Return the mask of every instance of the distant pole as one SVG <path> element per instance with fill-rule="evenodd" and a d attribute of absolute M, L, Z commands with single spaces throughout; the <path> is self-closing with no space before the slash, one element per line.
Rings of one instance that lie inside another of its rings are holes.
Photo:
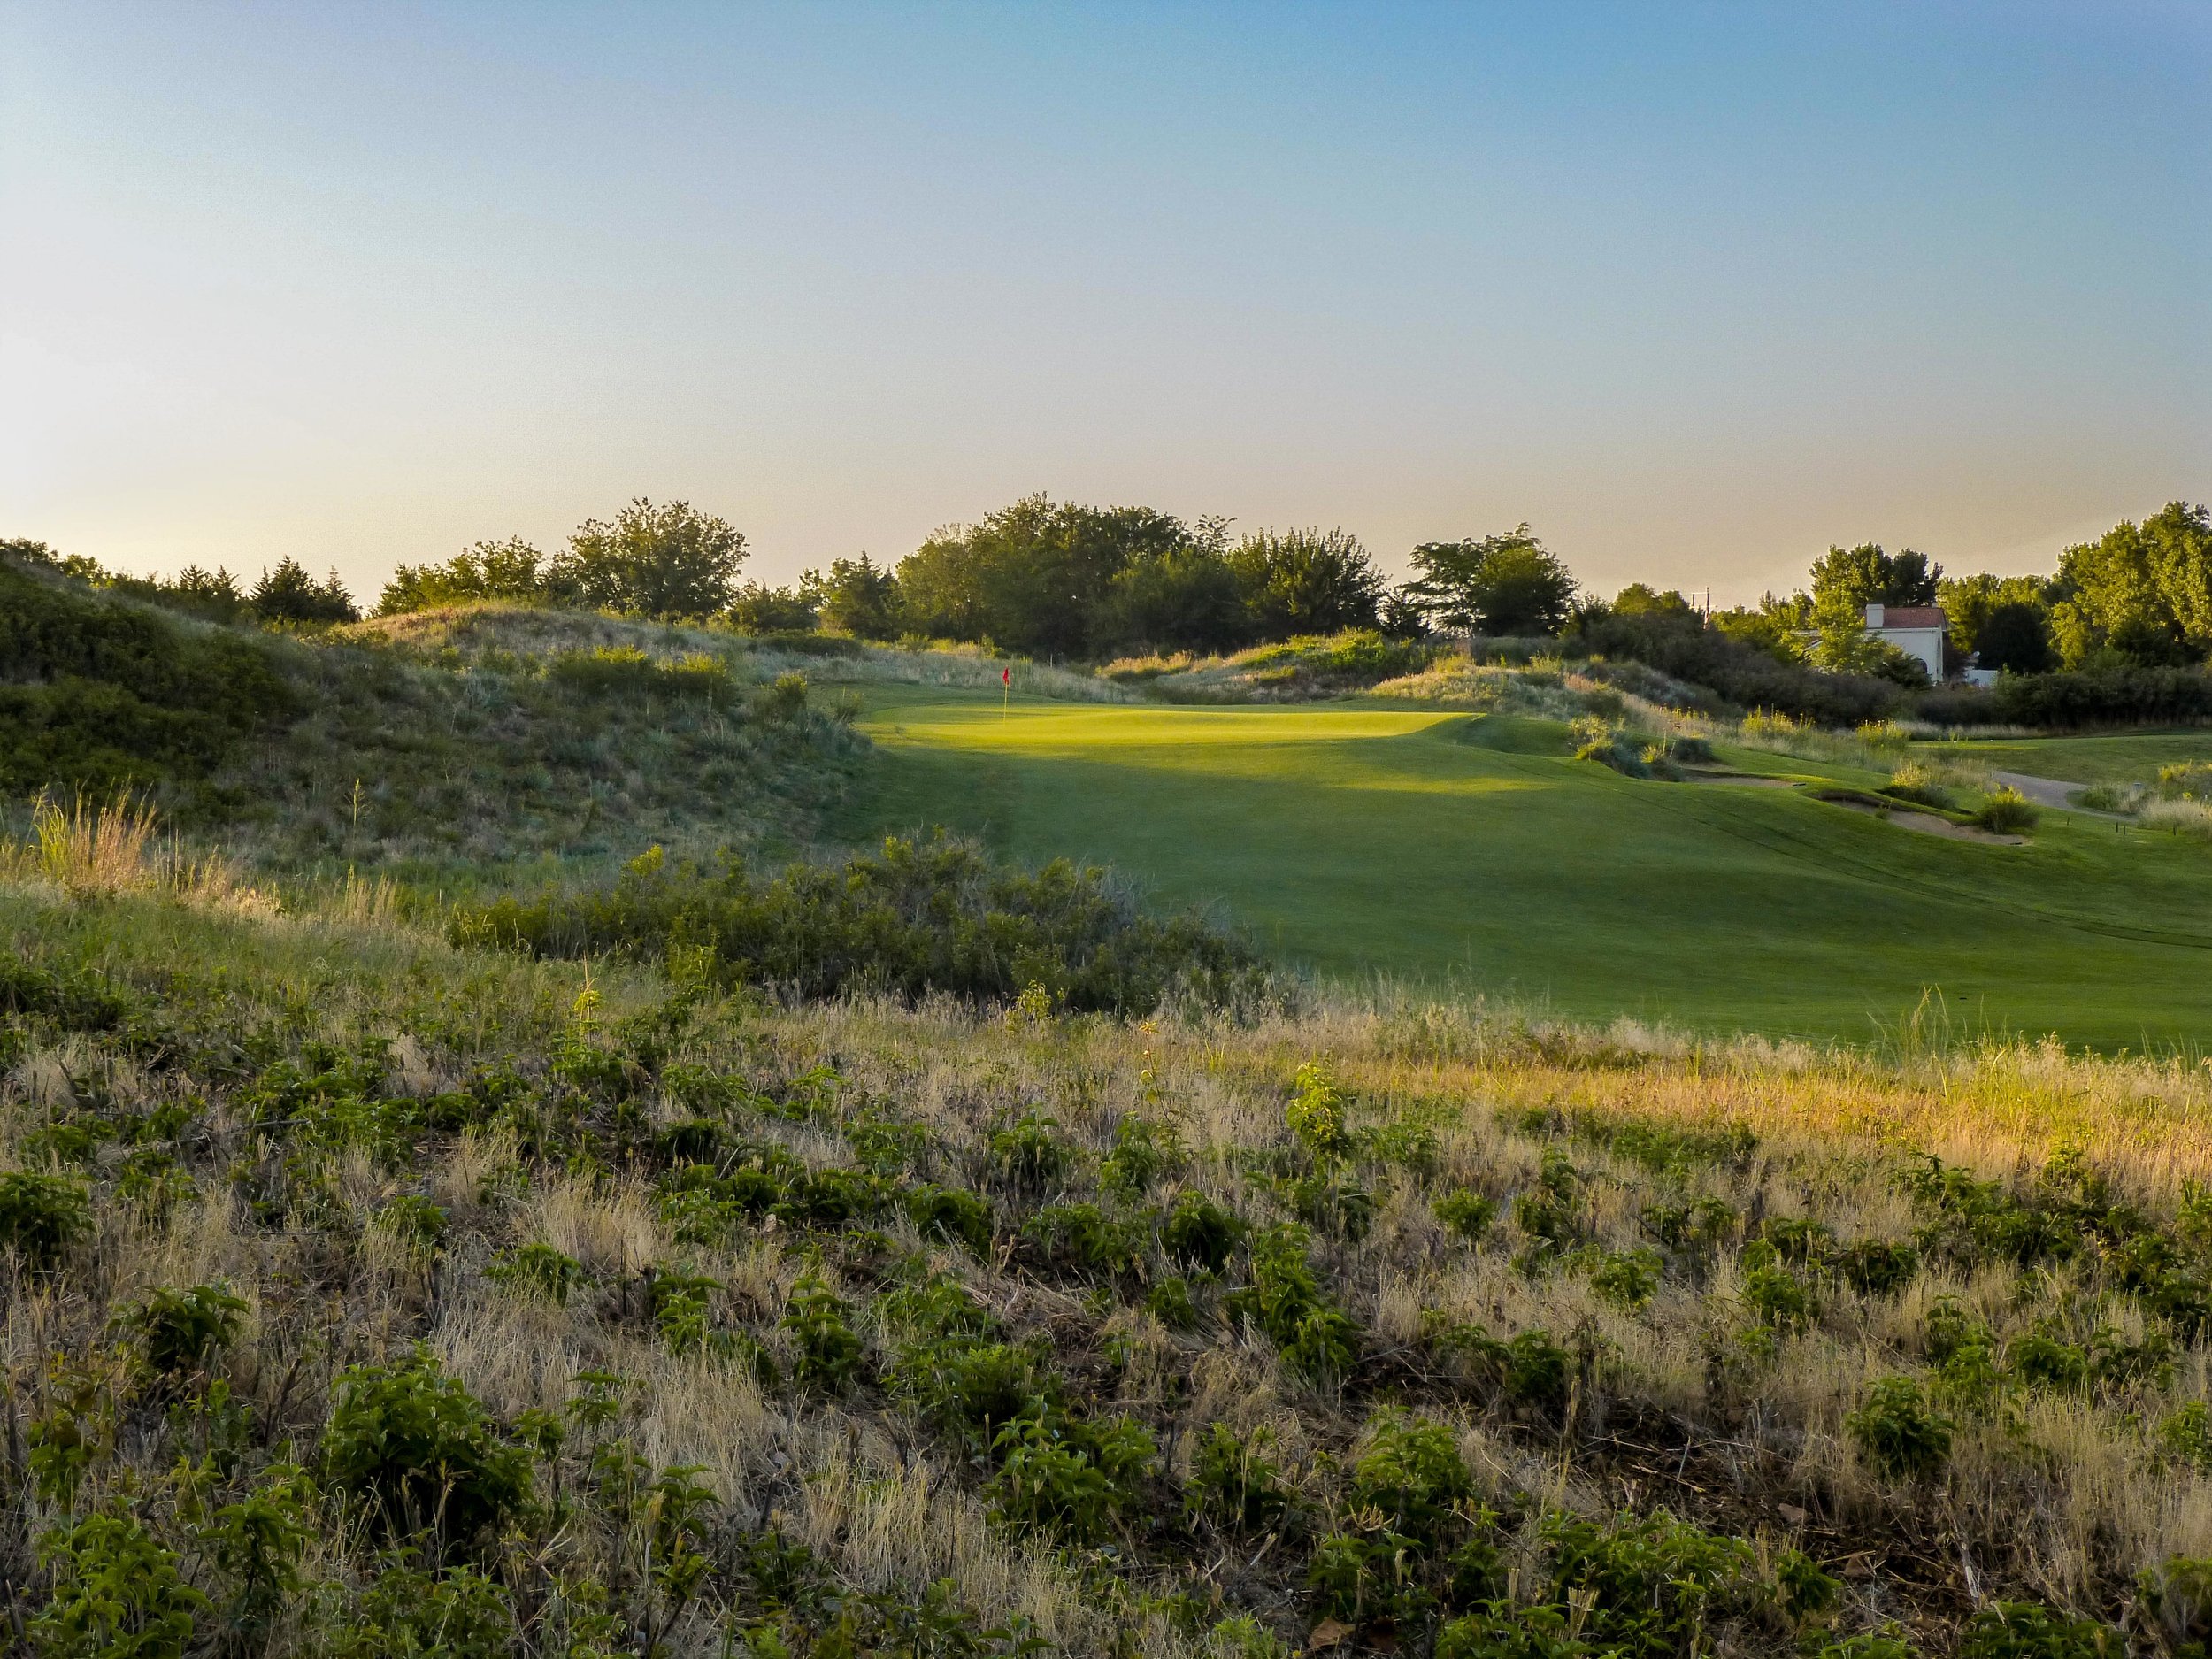
<path fill-rule="evenodd" d="M 1010 708 L 1010 666 L 1002 668 L 1002 720 L 1008 718 Z"/>

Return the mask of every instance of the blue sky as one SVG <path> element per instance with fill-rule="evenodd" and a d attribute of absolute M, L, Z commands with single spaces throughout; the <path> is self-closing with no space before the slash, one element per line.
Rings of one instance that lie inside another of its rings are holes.
<path fill-rule="evenodd" d="M 1353 529 L 1393 568 L 1413 542 L 1531 523 L 1598 590 L 1639 577 L 1742 599 L 1793 582 L 1831 541 L 1918 545 L 1954 569 L 2049 567 L 2060 546 L 2176 497 L 2212 497 L 2212 6 L 2125 4 L 874 7 L 0 4 L 0 534 L 29 534 L 134 569 L 300 557 L 372 592 L 389 567 L 516 533 L 547 545 L 634 494 L 687 497 L 740 524 L 769 580 L 862 549 L 895 558 L 929 531 L 1028 493 Z"/>

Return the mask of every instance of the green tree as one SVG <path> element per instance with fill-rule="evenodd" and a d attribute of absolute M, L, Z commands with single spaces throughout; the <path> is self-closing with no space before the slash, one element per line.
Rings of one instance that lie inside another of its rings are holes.
<path fill-rule="evenodd" d="M 1081 657 L 1095 655 L 1102 641 L 1102 607 L 1113 580 L 1133 563 L 1188 543 L 1192 533 L 1179 519 L 1145 507 L 1096 508 L 1055 503 L 1039 493 L 989 515 L 977 524 L 941 528 L 900 564 L 895 575 L 910 626 L 926 634 L 965 640 L 988 640 L 1019 651 Z"/>
<path fill-rule="evenodd" d="M 1971 657 L 1982 649 L 1984 631 L 1993 612 L 2004 606 L 2026 606 L 2047 617 L 2049 582 L 2033 575 L 2001 576 L 1981 572 L 1963 578 L 1943 577 L 1938 584 L 1938 601 L 1946 613 L 1949 641 L 1962 657 Z"/>
<path fill-rule="evenodd" d="M 2051 626 L 2060 656 L 2070 667 L 2111 660 L 2156 665 L 2200 661 L 2212 649 L 2212 518 L 2204 508 L 2174 502 L 2139 525 L 2124 521 L 2097 541 L 2069 548 L 2061 557 Z"/>
<path fill-rule="evenodd" d="M 1932 606 L 1936 602 L 1942 571 L 1924 555 L 1909 549 L 1892 556 L 1878 544 L 1865 543 L 1848 549 L 1834 547 L 1815 562 L 1811 571 L 1810 621 L 1817 638 L 1812 653 L 1816 664 L 1832 671 L 1871 673 L 1909 683 L 1914 676 L 1904 654 L 1865 634 L 1865 608 L 1871 603 L 1897 607 Z"/>
<path fill-rule="evenodd" d="M 1674 618 L 1687 618 L 1695 614 L 1694 608 L 1680 592 L 1673 590 L 1657 591 L 1640 582 L 1630 584 L 1617 595 L 1609 609 L 1617 615 L 1628 616 Z"/>
<path fill-rule="evenodd" d="M 1141 559 L 1119 572 L 1109 589 L 1101 626 L 1102 636 L 1116 649 L 1226 651 L 1251 641 L 1253 623 L 1236 571 L 1220 550 L 1204 546 L 1175 547 Z"/>
<path fill-rule="evenodd" d="M 272 571 L 265 569 L 250 597 L 254 609 L 265 619 L 314 625 L 358 621 L 358 610 L 334 570 L 324 583 L 318 584 L 296 561 L 287 557 Z"/>
<path fill-rule="evenodd" d="M 503 541 L 480 541 L 443 565 L 397 565 L 380 598 L 377 613 L 385 617 L 481 599 L 498 599 L 526 603 L 554 603 L 574 595 L 556 574 L 555 563 L 522 538 L 513 537 Z"/>
<path fill-rule="evenodd" d="M 1410 555 L 1417 575 L 1404 587 L 1434 624 L 1494 635 L 1555 634 L 1566 624 L 1576 594 L 1576 583 L 1562 562 L 1548 551 L 1524 522 L 1510 532 L 1476 539 L 1421 544 Z"/>
<path fill-rule="evenodd" d="M 897 580 L 889 569 L 875 565 L 864 551 L 857 560 L 834 559 L 826 575 L 811 570 L 802 578 L 801 591 L 811 598 L 823 627 L 866 640 L 890 640 L 901 632 L 902 605 Z"/>
<path fill-rule="evenodd" d="M 1386 585 L 1357 539 L 1341 528 L 1325 532 L 1311 528 L 1279 533 L 1264 529 L 1245 538 L 1227 557 L 1241 588 L 1257 639 L 1274 640 L 1377 626 Z"/>
<path fill-rule="evenodd" d="M 567 554 L 557 564 L 556 575 L 583 603 L 595 609 L 634 612 L 658 619 L 703 618 L 728 608 L 736 574 L 745 557 L 745 536 L 728 523 L 680 501 L 657 506 L 641 496 L 621 511 L 612 523 L 589 520 L 572 535 Z"/>
<path fill-rule="evenodd" d="M 772 588 L 757 581 L 741 585 L 733 595 L 728 612 L 731 622 L 742 632 L 751 634 L 809 632 L 816 627 L 818 618 L 818 602 L 803 583 L 798 588 Z"/>

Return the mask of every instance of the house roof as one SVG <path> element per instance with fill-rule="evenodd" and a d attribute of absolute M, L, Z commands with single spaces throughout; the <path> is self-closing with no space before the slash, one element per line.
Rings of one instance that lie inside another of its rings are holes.
<path fill-rule="evenodd" d="M 1884 608 L 1881 627 L 1885 630 L 1907 629 L 1945 628 L 1947 625 L 1946 614 L 1940 607 L 1914 607 L 1889 606 Z"/>

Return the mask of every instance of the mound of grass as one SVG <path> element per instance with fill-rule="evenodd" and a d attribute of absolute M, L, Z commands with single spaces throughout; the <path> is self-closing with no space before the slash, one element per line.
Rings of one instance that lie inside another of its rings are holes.
<path fill-rule="evenodd" d="M 0 789 L 13 793 L 50 786 L 104 792 L 127 787 L 199 782 L 252 738 L 284 723 L 302 708 L 271 641 L 177 618 L 158 609 L 92 591 L 85 584 L 0 557 Z"/>
<path fill-rule="evenodd" d="M 726 856 L 715 869 L 668 862 L 657 849 L 633 862 L 611 887 L 503 898 L 458 910 L 450 926 L 456 941 L 500 944 L 544 956 L 588 956 L 618 951 L 651 960 L 680 953 L 718 984 L 765 984 L 809 998 L 886 992 L 910 1001 L 934 992 L 978 1002 L 1003 1002 L 1033 990 L 1048 1009 L 1147 1014 L 1177 994 L 1215 1006 L 1245 1002 L 1263 990 L 1265 975 L 1248 947 L 1194 915 L 1154 918 L 1097 870 L 1057 861 L 1034 872 L 995 868 L 973 844 L 941 836 L 922 843 L 892 837 L 877 854 L 857 855 L 834 864 L 795 864 L 763 877 Z"/>

